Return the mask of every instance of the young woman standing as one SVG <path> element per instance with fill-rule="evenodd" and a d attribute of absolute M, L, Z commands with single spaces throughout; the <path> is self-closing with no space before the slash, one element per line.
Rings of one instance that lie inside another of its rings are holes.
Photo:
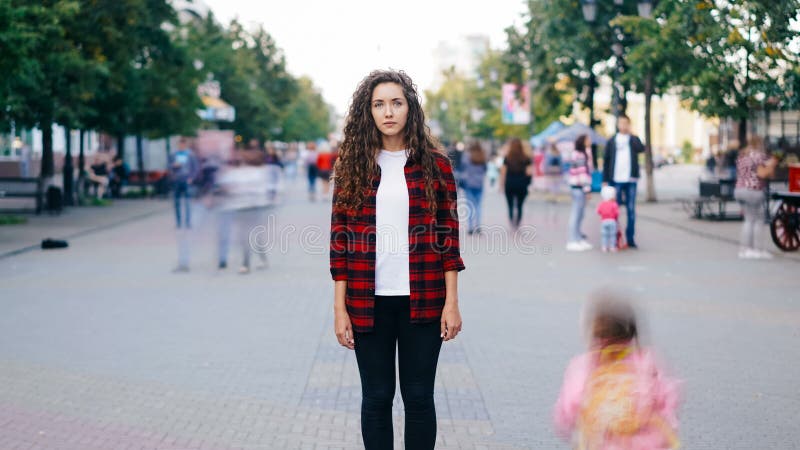
<path fill-rule="evenodd" d="M 736 162 L 737 179 L 734 194 L 735 199 L 741 204 L 744 218 L 741 232 L 739 258 L 744 259 L 771 259 L 772 255 L 764 249 L 761 233 L 761 229 L 764 223 L 764 217 L 766 205 L 766 196 L 765 192 L 769 178 L 773 178 L 778 161 L 776 157 L 767 155 L 763 141 L 759 136 L 752 136 L 749 140 L 748 145 L 743 151 L 739 152 Z"/>
<path fill-rule="evenodd" d="M 417 450 L 433 449 L 436 437 L 436 417 L 433 397 L 435 373 L 442 341 L 454 339 L 461 330 L 462 324 L 458 305 L 457 278 L 464 265 L 460 255 L 455 181 L 449 159 L 439 153 L 426 125 L 415 87 L 405 72 L 375 71 L 362 80 L 353 96 L 344 131 L 344 138 L 336 164 L 331 222 L 330 270 L 335 283 L 335 333 L 340 344 L 355 351 L 362 385 L 361 426 L 366 450 L 393 448 L 392 403 L 395 393 L 395 357 L 399 363 L 400 387 L 405 409 L 405 448 Z"/>
<path fill-rule="evenodd" d="M 570 155 L 569 162 L 568 182 L 572 199 L 572 205 L 568 228 L 568 242 L 566 247 L 567 251 L 586 251 L 592 249 L 592 245 L 586 241 L 585 237 L 581 230 L 587 199 L 591 190 L 591 174 L 593 170 L 591 153 L 591 138 L 587 135 L 580 135 L 576 140 L 574 149 Z"/>
<path fill-rule="evenodd" d="M 531 182 L 533 173 L 532 160 L 525 151 L 520 138 L 512 138 L 508 144 L 508 148 L 500 174 L 500 185 L 504 190 L 508 206 L 510 226 L 514 229 L 519 228 L 521 222 L 523 206 L 528 193 L 528 187 Z"/>

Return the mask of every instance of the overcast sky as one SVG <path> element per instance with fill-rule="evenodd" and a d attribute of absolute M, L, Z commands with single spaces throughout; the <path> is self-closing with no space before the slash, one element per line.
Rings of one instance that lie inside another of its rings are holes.
<path fill-rule="evenodd" d="M 372 70 L 378 68 L 390 68 L 406 70 L 421 90 L 430 87 L 434 74 L 433 52 L 440 41 L 456 41 L 465 35 L 479 33 L 490 36 L 492 47 L 502 47 L 504 43 L 504 29 L 511 24 L 519 24 L 525 6 L 522 0 L 461 1 L 453 0 L 409 0 L 389 2 L 371 0 L 280 0 L 205 0 L 218 19 L 225 23 L 236 17 L 245 24 L 261 23 L 285 52 L 290 72 L 298 76 L 308 74 L 322 91 L 325 99 L 341 113 L 345 112 L 350 98 L 359 81 Z"/>

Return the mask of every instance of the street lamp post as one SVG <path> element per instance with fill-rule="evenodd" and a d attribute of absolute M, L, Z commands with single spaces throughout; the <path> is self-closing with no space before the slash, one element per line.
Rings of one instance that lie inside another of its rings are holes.
<path fill-rule="evenodd" d="M 612 112 L 615 119 L 625 112 L 626 104 L 624 97 L 625 91 L 621 81 L 621 77 L 624 71 L 623 60 L 624 62 L 624 46 L 623 44 L 624 34 L 621 28 L 615 25 L 612 29 L 612 39 L 611 48 L 615 58 L 615 64 L 613 72 L 613 79 Z M 597 20 L 599 3 L 600 0 L 581 0 L 582 13 L 585 21 L 591 24 Z M 638 14 L 642 17 L 648 17 L 652 14 L 653 0 L 638 0 L 637 7 Z M 621 14 L 621 9 L 624 4 L 624 0 L 613 0 L 617 16 Z"/>
<path fill-rule="evenodd" d="M 612 98 L 612 112 L 617 122 L 620 115 L 624 114 L 626 107 L 625 90 L 621 80 L 624 69 L 623 63 L 624 53 L 624 47 L 623 43 L 624 35 L 623 31 L 617 24 L 612 27 L 612 41 L 611 46 L 615 59 L 612 84 L 613 91 Z M 647 200 L 653 203 L 656 199 L 653 177 L 653 161 L 652 154 L 650 120 L 651 99 L 653 92 L 653 73 L 647 73 L 645 81 L 645 161 L 647 177 Z M 599 0 L 581 0 L 582 11 L 585 21 L 592 24 L 597 20 Z M 654 0 L 637 0 L 637 14 L 643 18 L 650 18 L 653 12 Z M 625 0 L 613 0 L 617 18 L 620 14 Z M 590 117 L 595 116 L 591 110 Z M 589 105 L 595 104 L 592 99 Z M 594 90 L 589 90 L 591 96 Z"/>

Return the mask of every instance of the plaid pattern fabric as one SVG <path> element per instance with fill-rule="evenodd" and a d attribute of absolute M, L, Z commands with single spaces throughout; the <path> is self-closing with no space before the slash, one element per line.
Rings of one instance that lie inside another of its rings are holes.
<path fill-rule="evenodd" d="M 448 271 L 462 271 L 465 267 L 459 252 L 459 224 L 456 206 L 457 190 L 450 161 L 439 152 L 435 152 L 437 163 L 445 183 L 444 187 L 437 181 L 435 185 L 438 204 L 436 216 L 432 215 L 427 211 L 428 203 L 424 191 L 424 180 L 421 166 L 409 159 L 404 168 L 409 195 L 409 262 L 411 323 L 439 322 L 445 301 L 446 291 L 444 273 Z M 380 180 L 379 174 L 372 181 L 369 193 L 358 213 L 341 211 L 334 207 L 331 214 L 330 270 L 333 280 L 347 280 L 346 305 L 355 332 L 370 332 L 374 324 L 376 238 L 376 195 Z M 335 206 L 339 187 L 334 186 L 333 202 Z"/>

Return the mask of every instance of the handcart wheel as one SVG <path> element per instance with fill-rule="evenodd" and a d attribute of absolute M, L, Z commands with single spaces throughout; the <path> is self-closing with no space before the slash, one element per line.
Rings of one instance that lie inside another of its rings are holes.
<path fill-rule="evenodd" d="M 800 247 L 800 212 L 797 206 L 789 204 L 784 201 L 778 209 L 772 221 L 770 228 L 773 241 L 777 247 L 784 251 L 797 251 Z"/>

